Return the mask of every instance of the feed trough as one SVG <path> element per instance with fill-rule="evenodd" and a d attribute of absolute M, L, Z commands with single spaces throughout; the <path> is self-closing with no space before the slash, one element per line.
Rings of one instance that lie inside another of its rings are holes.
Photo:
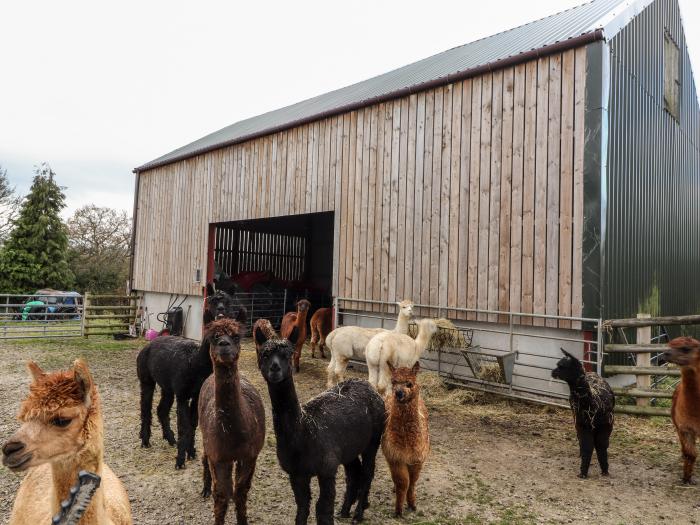
<path fill-rule="evenodd" d="M 465 359 L 475 378 L 494 383 L 508 384 L 512 384 L 512 375 L 516 356 L 516 352 L 501 352 L 493 350 L 487 350 L 483 349 L 479 346 L 475 346 L 467 349 L 460 350 Z"/>

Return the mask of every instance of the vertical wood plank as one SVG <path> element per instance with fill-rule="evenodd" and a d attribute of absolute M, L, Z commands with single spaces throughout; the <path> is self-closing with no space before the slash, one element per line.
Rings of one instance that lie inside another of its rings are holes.
<path fill-rule="evenodd" d="M 459 214 L 458 237 L 459 247 L 457 281 L 457 303 L 460 308 L 467 308 L 467 292 L 469 225 L 470 179 L 471 149 L 471 130 L 472 122 L 471 115 L 472 93 L 472 79 L 464 80 L 462 91 L 461 116 L 460 161 L 459 184 Z M 467 319 L 466 312 L 460 312 L 457 319 Z"/>
<path fill-rule="evenodd" d="M 583 176 L 584 154 L 585 118 L 586 48 L 576 49 L 575 66 L 575 96 L 574 123 L 574 157 L 573 180 L 573 233 L 572 268 L 572 316 L 581 316 L 583 312 L 582 283 L 582 277 L 583 255 L 582 251 L 584 218 L 583 209 L 584 199 Z M 580 329 L 581 324 L 577 322 L 571 326 L 575 329 Z"/>
<path fill-rule="evenodd" d="M 423 244 L 422 240 L 424 199 L 425 188 L 423 175 L 424 171 L 424 160 L 426 129 L 426 95 L 423 91 L 416 96 L 416 121 L 415 184 L 414 207 L 413 248 L 412 289 L 411 299 L 416 303 L 421 302 L 422 284 L 422 260 Z"/>
<path fill-rule="evenodd" d="M 560 169 L 561 173 L 559 223 L 559 268 L 558 315 L 563 316 L 571 316 L 572 296 L 572 252 L 573 206 L 574 118 L 575 72 L 575 50 L 570 50 L 563 54 L 562 62 L 561 127 L 561 154 Z M 562 328 L 571 328 L 571 321 L 561 321 L 558 325 Z"/>
<path fill-rule="evenodd" d="M 400 100 L 394 100 L 392 106 L 392 142 L 391 163 L 389 217 L 389 257 L 387 301 L 396 301 L 397 267 L 397 232 L 398 210 L 399 186 L 400 151 L 401 119 L 401 104 Z"/>
<path fill-rule="evenodd" d="M 561 122 L 561 78 L 562 58 L 560 54 L 550 56 L 549 62 L 548 154 L 547 173 L 547 217 L 546 252 L 547 250 L 545 283 L 546 289 L 546 315 L 557 315 L 559 302 L 559 226 L 560 204 L 559 200 L 560 178 Z M 558 326 L 558 321 L 547 319 L 546 325 L 552 327 Z"/>
<path fill-rule="evenodd" d="M 444 88 L 436 88 L 435 93 L 433 136 L 433 158 L 431 191 L 432 195 L 430 239 L 430 264 L 429 297 L 431 305 L 439 305 L 440 239 L 441 179 L 442 164 L 443 116 Z M 431 316 L 439 315 L 436 310 L 431 309 Z"/>
<path fill-rule="evenodd" d="M 353 290 L 354 262 L 355 232 L 355 193 L 357 157 L 358 131 L 358 111 L 354 111 L 350 113 L 349 143 L 348 190 L 347 200 L 348 204 L 347 231 L 347 252 L 348 264 L 346 272 L 346 291 L 351 297 Z M 352 302 L 349 305 L 350 308 L 357 308 L 356 303 Z"/>
<path fill-rule="evenodd" d="M 500 194 L 499 249 L 498 290 L 498 309 L 503 312 L 510 311 L 510 266 L 511 244 L 510 232 L 512 227 L 511 218 L 513 139 L 514 84 L 514 68 L 510 68 L 504 71 L 503 84 L 503 114 L 502 137 L 502 150 Z M 499 316 L 499 322 L 508 322 L 508 316 Z"/>
<path fill-rule="evenodd" d="M 421 279 L 419 283 L 420 291 L 420 304 L 430 304 L 430 292 L 429 285 L 430 279 L 431 247 L 430 242 L 432 215 L 432 190 L 433 168 L 433 149 L 435 98 L 435 90 L 426 92 L 425 99 L 425 118 L 423 164 L 423 194 L 422 229 L 423 233 L 421 245 Z"/>
<path fill-rule="evenodd" d="M 365 297 L 370 300 L 374 299 L 373 287 L 376 276 L 374 262 L 376 249 L 375 236 L 375 218 L 377 206 L 376 193 L 377 193 L 378 165 L 380 165 L 379 150 L 379 142 L 384 138 L 380 136 L 378 128 L 378 118 L 379 110 L 377 106 L 372 106 L 370 113 L 370 148 L 369 152 L 370 158 L 368 180 L 367 211 L 366 254 L 366 270 Z M 368 306 L 368 310 L 377 310 L 374 305 Z"/>
<path fill-rule="evenodd" d="M 548 165 L 547 161 L 548 145 L 548 131 L 549 73 L 549 57 L 538 59 L 537 104 L 537 123 L 535 189 L 535 246 L 540 248 L 534 251 L 534 274 L 533 311 L 538 314 L 545 314 L 546 291 L 547 235 L 547 197 Z M 544 320 L 540 318 L 534 318 L 532 323 L 538 326 L 544 325 Z"/>
<path fill-rule="evenodd" d="M 480 174 L 481 124 L 483 77 L 477 77 L 472 80 L 471 136 L 470 152 L 469 205 L 468 267 L 467 282 L 467 308 L 473 310 L 478 307 L 478 289 L 477 278 L 478 270 L 479 226 Z M 472 321 L 478 317 L 470 311 L 467 318 Z"/>
<path fill-rule="evenodd" d="M 417 139 L 416 135 L 417 113 L 417 94 L 409 96 L 408 105 L 408 127 L 407 150 L 406 199 L 405 222 L 405 234 L 404 280 L 404 287 L 402 298 L 413 300 L 413 279 L 415 259 L 414 254 L 414 238 L 418 232 L 414 226 L 415 222 L 416 198 L 415 193 L 419 190 L 416 181 L 416 173 Z M 401 271 L 401 265 L 398 270 Z"/>
<path fill-rule="evenodd" d="M 459 82 L 454 85 L 452 94 L 450 162 L 449 209 L 448 265 L 447 277 L 444 282 L 447 287 L 447 305 L 451 307 L 457 307 L 459 265 L 458 264 L 459 248 L 459 219 L 461 163 L 462 111 L 463 83 Z M 458 318 L 456 310 L 449 310 L 449 318 Z"/>
<path fill-rule="evenodd" d="M 381 254 L 382 240 L 381 230 L 383 213 L 382 214 L 383 197 L 384 145 L 386 102 L 379 105 L 377 112 L 377 166 L 376 179 L 374 217 L 374 241 L 372 250 L 373 258 L 373 290 L 372 299 L 376 301 L 381 300 L 381 282 L 382 260 Z M 379 306 L 374 306 L 373 311 L 379 311 Z"/>
<path fill-rule="evenodd" d="M 488 260 L 488 309 L 493 311 L 498 309 L 499 253 L 500 218 L 502 151 L 503 98 L 503 71 L 498 71 L 493 74 L 491 142 L 491 167 L 490 182 Z M 490 322 L 496 322 L 498 316 L 491 314 L 487 317 Z"/>
<path fill-rule="evenodd" d="M 339 282 L 339 269 L 341 261 L 340 249 L 341 245 L 341 219 L 343 210 L 342 206 L 342 181 L 341 177 L 343 144 L 342 142 L 343 130 L 343 116 L 337 116 L 334 121 L 335 129 L 335 153 L 336 151 L 333 179 L 335 191 L 334 202 L 334 240 L 333 289 L 333 293 L 335 297 L 341 296 L 341 292 Z"/>
<path fill-rule="evenodd" d="M 384 150 L 383 173 L 382 214 L 381 275 L 381 301 L 389 301 L 389 268 L 390 220 L 391 212 L 390 208 L 391 200 L 392 149 L 393 125 L 393 102 L 387 102 L 385 106 L 384 125 Z"/>
<path fill-rule="evenodd" d="M 339 295 L 343 297 L 349 297 L 346 281 L 348 250 L 348 201 L 349 153 L 350 114 L 343 115 L 342 147 L 341 188 L 341 207 L 342 219 L 340 223 L 340 235 L 338 241 L 340 245 L 338 283 L 339 281 Z"/>
<path fill-rule="evenodd" d="M 442 306 L 447 305 L 449 269 L 449 247 L 450 225 L 450 192 L 452 159 L 451 155 L 452 137 L 452 118 L 454 85 L 450 84 L 443 88 L 443 103 L 441 151 L 440 197 L 439 232 L 439 269 L 437 280 L 438 299 L 436 303 Z M 442 312 L 442 315 L 449 316 L 450 312 Z"/>
<path fill-rule="evenodd" d="M 363 160 L 364 148 L 364 121 L 365 111 L 361 109 L 357 111 L 356 130 L 356 140 L 354 162 L 354 179 L 352 179 L 350 190 L 354 193 L 352 210 L 353 218 L 353 238 L 351 259 L 352 261 L 352 297 L 357 298 L 359 290 L 360 256 L 360 248 L 361 210 Z M 365 304 L 359 303 L 356 307 L 363 308 Z"/>
<path fill-rule="evenodd" d="M 408 124 L 409 118 L 409 97 L 403 97 L 400 103 L 400 123 L 399 150 L 398 197 L 397 210 L 398 214 L 396 234 L 396 279 L 395 300 L 399 301 L 403 300 L 405 295 L 404 290 L 406 239 L 406 211 L 408 167 L 408 140 L 409 128 Z"/>
<path fill-rule="evenodd" d="M 511 246 L 509 275 L 510 279 L 510 286 L 509 311 L 514 312 L 521 312 L 522 276 L 522 249 L 523 227 L 523 181 L 525 106 L 525 65 L 521 64 L 515 67 L 514 80 L 513 137 L 512 181 L 511 204 Z"/>
<path fill-rule="evenodd" d="M 491 186 L 490 174 L 491 162 L 491 136 L 493 93 L 493 74 L 488 74 L 483 77 L 482 96 L 481 124 L 480 163 L 479 217 L 478 280 L 477 299 L 478 309 L 483 310 L 488 309 L 488 260 L 490 215 L 489 211 Z M 479 314 L 476 319 L 483 321 L 487 320 L 487 315 Z"/>
<path fill-rule="evenodd" d="M 358 297 L 367 298 L 365 293 L 367 277 L 367 247 L 369 203 L 369 189 L 368 185 L 370 174 L 370 170 L 371 156 L 370 152 L 371 142 L 371 108 L 365 108 L 363 111 L 362 167 L 361 174 L 358 184 L 360 192 L 360 204 L 355 206 L 359 209 L 360 221 L 359 236 L 358 240 L 359 246 L 358 281 Z M 362 309 L 367 309 L 368 304 L 361 304 Z"/>
<path fill-rule="evenodd" d="M 537 62 L 527 62 L 525 76 L 525 111 L 523 191 L 522 262 L 522 283 L 521 312 L 526 313 L 532 313 L 534 304 L 534 251 L 535 245 L 534 228 L 537 137 L 537 101 L 538 69 Z M 520 323 L 528 325 L 534 324 L 532 317 L 523 317 Z"/>

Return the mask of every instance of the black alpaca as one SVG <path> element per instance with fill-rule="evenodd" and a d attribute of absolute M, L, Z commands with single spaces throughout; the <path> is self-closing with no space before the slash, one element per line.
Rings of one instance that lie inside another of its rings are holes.
<path fill-rule="evenodd" d="M 354 379 L 343 382 L 312 399 L 302 407 L 299 403 L 292 376 L 292 358 L 297 330 L 290 335 L 292 341 L 283 339 L 267 339 L 263 331 L 256 331 L 257 342 L 261 345 L 260 358 L 261 372 L 268 385 L 272 408 L 278 460 L 283 470 L 288 473 L 297 506 L 295 525 L 307 524 L 311 502 L 310 483 L 312 477 L 317 476 L 320 492 L 316 507 L 316 518 L 319 525 L 334 524 L 335 479 L 339 464 L 344 466 L 346 478 L 346 491 L 340 513 L 340 517 L 349 517 L 352 505 L 357 501 L 353 522 L 357 523 L 362 520 L 375 470 L 375 459 L 385 424 L 385 409 L 383 400 L 367 381 Z"/>
<path fill-rule="evenodd" d="M 236 319 L 240 310 L 244 309 L 228 292 L 221 290 L 216 290 L 213 284 L 207 284 L 207 297 L 205 302 L 205 306 L 203 314 L 203 323 L 205 327 L 215 319 L 226 318 Z"/>
<path fill-rule="evenodd" d="M 613 429 L 615 397 L 610 385 L 597 374 L 590 372 L 586 373 L 581 362 L 571 354 L 561 349 L 565 356 L 557 363 L 557 367 L 552 372 L 552 377 L 567 382 L 570 388 L 570 403 L 573 413 L 579 444 L 581 461 L 579 478 L 587 478 L 594 447 L 603 476 L 609 476 L 608 454 L 609 440 Z"/>
<path fill-rule="evenodd" d="M 178 336 L 164 336 L 156 338 L 142 349 L 137 358 L 137 375 L 140 383 L 141 399 L 141 424 L 140 435 L 142 447 L 150 447 L 152 403 L 156 384 L 161 388 L 161 398 L 157 408 L 157 415 L 162 428 L 163 438 L 171 445 L 176 445 L 176 440 L 170 425 L 170 409 L 176 400 L 177 428 L 178 429 L 176 469 L 184 468 L 186 455 L 190 460 L 196 457 L 195 444 L 195 433 L 198 415 L 197 411 L 199 394 L 203 383 L 212 372 L 212 364 L 209 352 L 211 334 L 205 332 L 201 345 L 194 341 Z M 236 318 L 241 323 L 245 322 L 246 312 L 244 308 L 239 308 Z"/>

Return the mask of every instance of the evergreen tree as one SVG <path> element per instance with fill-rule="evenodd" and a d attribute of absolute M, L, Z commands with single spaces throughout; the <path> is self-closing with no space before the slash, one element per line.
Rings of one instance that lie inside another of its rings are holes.
<path fill-rule="evenodd" d="M 67 261 L 68 239 L 65 226 L 59 215 L 65 204 L 65 197 L 60 186 L 55 181 L 55 174 L 45 162 L 36 169 L 31 189 L 22 204 L 21 210 L 12 230 L 0 253 L 0 290 L 6 293 L 33 293 L 36 289 L 45 288 L 65 289 L 72 284 L 73 276 Z"/>

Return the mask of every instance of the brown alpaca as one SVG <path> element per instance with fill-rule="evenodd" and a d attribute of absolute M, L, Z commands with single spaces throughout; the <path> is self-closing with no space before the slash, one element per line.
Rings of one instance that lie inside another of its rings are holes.
<path fill-rule="evenodd" d="M 695 484 L 693 477 L 693 470 L 697 455 L 695 443 L 700 434 L 700 341 L 689 337 L 678 337 L 669 342 L 669 349 L 664 354 L 665 359 L 680 366 L 682 378 L 674 393 L 672 403 L 672 419 L 678 434 L 684 459 L 683 482 L 687 484 Z"/>
<path fill-rule="evenodd" d="M 384 399 L 388 418 L 382 440 L 382 450 L 390 468 L 395 490 L 395 516 L 402 516 L 404 503 L 407 499 L 408 508 L 416 511 L 416 500 L 415 487 L 422 468 L 430 449 L 430 442 L 427 409 L 420 395 L 420 389 L 416 377 L 421 365 L 417 362 L 412 368 L 401 367 L 397 368 L 388 363 L 391 373 L 391 390 Z"/>
<path fill-rule="evenodd" d="M 295 371 L 299 373 L 299 361 L 303 345 L 306 340 L 307 334 L 306 322 L 308 311 L 312 304 L 307 299 L 302 299 L 296 302 L 296 312 L 289 312 L 285 314 L 282 320 L 280 331 L 280 337 L 288 339 L 296 326 L 298 330 L 298 337 L 296 340 L 293 357 L 293 363 Z"/>
<path fill-rule="evenodd" d="M 315 358 L 315 351 L 317 344 L 320 349 L 321 357 L 325 358 L 324 350 L 326 337 L 332 330 L 332 308 L 319 308 L 313 315 L 310 320 L 311 338 L 311 350 L 312 358 Z"/>
<path fill-rule="evenodd" d="M 257 334 L 261 332 L 265 340 L 270 339 L 277 339 L 277 335 L 269 320 L 261 318 L 254 323 L 252 330 L 252 335 L 254 343 L 255 343 L 258 367 L 260 367 L 260 354 L 262 345 L 257 342 L 260 338 Z"/>
<path fill-rule="evenodd" d="M 212 480 L 214 499 L 214 516 L 216 525 L 224 525 L 229 500 L 233 498 L 236 510 L 237 524 L 242 525 L 247 524 L 247 499 L 256 465 L 257 458 L 263 446 L 265 434 L 265 414 L 261 397 L 253 385 L 239 375 L 238 364 L 240 353 L 240 336 L 238 323 L 230 319 L 222 319 L 209 324 L 208 331 L 213 334 L 209 351 L 213 366 L 213 373 L 203 384 L 199 400 L 198 412 L 203 442 L 203 496 L 208 497 L 212 492 Z M 232 478 L 234 461 L 235 465 L 235 490 Z"/>
<path fill-rule="evenodd" d="M 132 525 L 129 500 L 122 484 L 103 459 L 103 422 L 99 395 L 86 363 L 78 359 L 70 370 L 45 374 L 34 361 L 27 364 L 32 378 L 29 395 L 21 405 L 18 417 L 23 426 L 3 445 L 3 464 L 15 472 L 29 470 L 22 482 L 15 499 L 9 525 L 41 525 L 51 523 L 52 517 L 59 511 L 61 501 L 67 498 L 72 485 L 76 483 L 80 470 L 86 470 L 101 476 L 101 484 L 79 522 L 80 525 Z"/>

